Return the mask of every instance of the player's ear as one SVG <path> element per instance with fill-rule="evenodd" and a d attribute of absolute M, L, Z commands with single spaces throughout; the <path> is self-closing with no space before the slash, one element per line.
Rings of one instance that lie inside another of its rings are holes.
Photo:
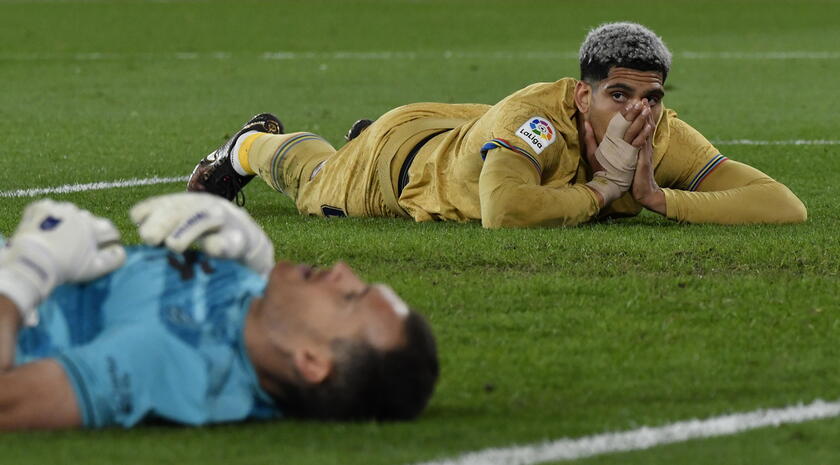
<path fill-rule="evenodd" d="M 580 80 L 576 84 L 574 95 L 576 107 L 580 113 L 586 115 L 589 111 L 591 106 L 592 90 L 592 86 L 584 81 Z"/>
<path fill-rule="evenodd" d="M 331 352 L 322 348 L 310 347 L 305 347 L 295 351 L 293 357 L 294 366 L 305 382 L 312 384 L 318 384 L 325 380 L 331 372 L 333 368 L 333 360 Z"/>

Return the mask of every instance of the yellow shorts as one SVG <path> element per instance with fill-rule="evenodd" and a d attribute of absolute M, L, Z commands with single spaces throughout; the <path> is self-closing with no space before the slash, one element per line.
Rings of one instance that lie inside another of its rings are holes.
<path fill-rule="evenodd" d="M 397 186 L 401 168 L 410 150 L 430 134 L 459 126 L 487 109 L 486 105 L 470 105 L 427 103 L 417 103 L 396 108 L 384 114 L 358 136 L 336 151 L 327 141 L 311 133 L 296 133 L 260 137 L 260 148 L 252 157 L 250 165 L 268 184 L 290 196 L 301 213 L 321 216 L 402 217 L 410 216 L 398 204 Z"/>

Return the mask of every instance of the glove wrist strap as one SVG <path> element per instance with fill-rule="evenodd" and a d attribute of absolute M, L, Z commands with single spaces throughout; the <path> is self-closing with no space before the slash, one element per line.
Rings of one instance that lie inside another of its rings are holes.
<path fill-rule="evenodd" d="M 28 279 L 11 269 L 0 269 L 0 295 L 4 295 L 16 305 L 25 326 L 35 326 L 38 322 L 37 306 L 41 303 L 42 297 L 37 286 Z"/>

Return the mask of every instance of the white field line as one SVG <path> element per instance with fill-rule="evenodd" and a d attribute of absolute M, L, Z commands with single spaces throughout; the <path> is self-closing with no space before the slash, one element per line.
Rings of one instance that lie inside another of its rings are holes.
<path fill-rule="evenodd" d="M 0 191 L 0 198 L 10 198 L 33 197 L 44 195 L 57 194 L 64 194 L 89 191 L 152 185 L 180 182 L 186 182 L 189 176 L 181 176 L 179 177 L 155 177 L 144 179 L 133 179 L 104 182 L 97 182 L 82 184 L 70 184 L 54 187 L 36 188 L 7 191 Z"/>
<path fill-rule="evenodd" d="M 686 420 L 658 427 L 645 427 L 622 432 L 601 434 L 574 439 L 566 438 L 553 441 L 503 448 L 493 448 L 465 454 L 455 458 L 421 463 L 417 465 L 530 465 L 553 461 L 573 460 L 605 454 L 641 450 L 690 440 L 731 435 L 755 429 L 836 417 L 840 415 L 840 402 L 828 402 L 817 400 L 807 406 L 802 404 L 776 409 L 766 409 L 709 418 L 704 420 Z"/>
<path fill-rule="evenodd" d="M 571 51 L 480 51 L 446 50 L 417 52 L 407 51 L 338 51 L 328 52 L 304 51 L 228 52 L 224 51 L 206 52 L 173 52 L 155 53 L 149 52 L 127 53 L 104 52 L 64 53 L 0 53 L 0 61 L 57 61 L 64 60 L 87 61 L 133 59 L 224 60 L 235 58 L 257 58 L 265 60 L 343 60 L 369 61 L 435 59 L 477 59 L 516 60 L 577 59 L 577 52 Z M 755 52 L 720 52 L 682 51 L 675 54 L 677 58 L 689 60 L 840 60 L 840 52 L 832 51 L 777 51 Z"/>
<path fill-rule="evenodd" d="M 33 197 L 54 194 L 65 194 L 79 192 L 110 189 L 173 183 L 186 181 L 189 176 L 179 177 L 156 177 L 144 179 L 135 179 L 97 182 L 82 184 L 69 184 L 61 186 L 23 189 L 8 191 L 0 191 L 0 198 L 12 198 Z M 717 145 L 751 145 L 755 146 L 780 145 L 800 146 L 807 145 L 840 145 L 840 140 L 829 140 L 825 139 L 811 140 L 761 140 L 737 139 L 735 140 L 717 140 L 712 142 Z"/>

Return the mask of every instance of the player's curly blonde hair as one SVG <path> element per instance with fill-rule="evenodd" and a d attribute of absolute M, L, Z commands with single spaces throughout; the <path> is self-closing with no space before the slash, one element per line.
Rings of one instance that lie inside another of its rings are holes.
<path fill-rule="evenodd" d="M 606 78 L 611 67 L 623 67 L 645 71 L 658 71 L 662 73 L 664 82 L 671 66 L 672 57 L 671 53 L 660 37 L 646 27 L 636 23 L 626 22 L 604 23 L 590 31 L 581 46 L 579 56 L 582 80 L 593 83 Z"/>

